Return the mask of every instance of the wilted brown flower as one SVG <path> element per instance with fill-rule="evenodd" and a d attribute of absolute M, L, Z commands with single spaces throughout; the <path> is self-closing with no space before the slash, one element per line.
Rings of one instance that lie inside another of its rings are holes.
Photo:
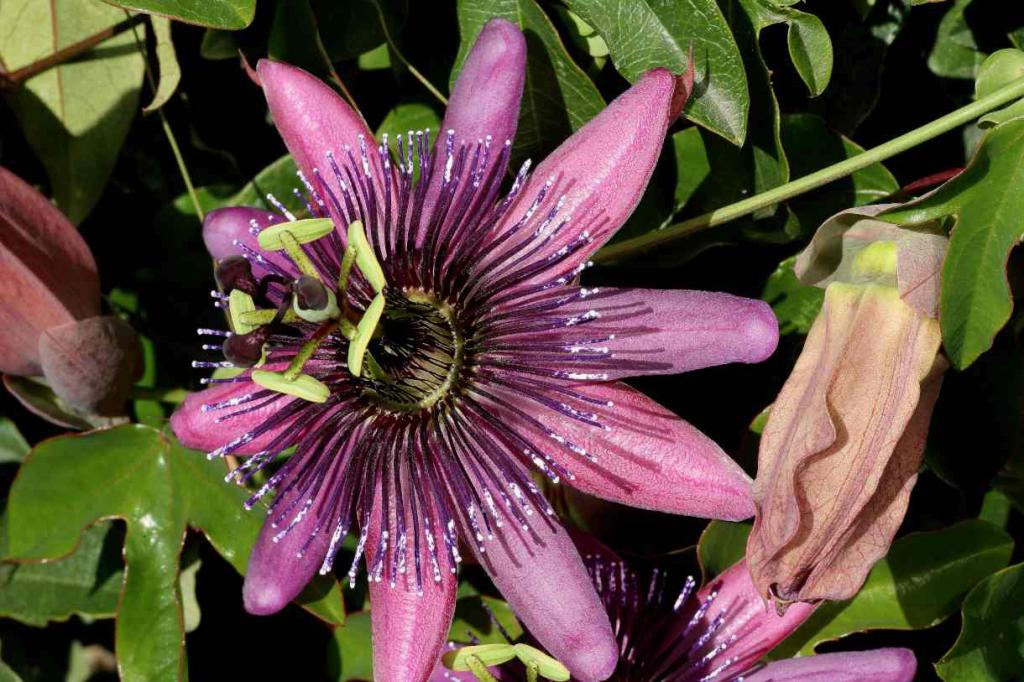
<path fill-rule="evenodd" d="M 70 222 L 40 194 L 15 175 L 0 166 L 0 328 L 0 373 L 16 376 L 43 377 L 59 399 L 74 413 L 109 416 L 119 413 L 142 362 L 135 333 L 129 325 L 116 317 L 99 316 L 101 299 L 96 264 L 84 240 Z M 50 413 L 42 413 L 16 393 L 31 410 L 62 425 L 71 425 Z"/>
<path fill-rule="evenodd" d="M 775 599 L 781 611 L 791 602 L 850 598 L 860 588 L 874 562 L 884 556 L 904 516 L 921 460 L 929 421 L 946 363 L 938 354 L 941 338 L 937 318 L 939 275 L 947 237 L 929 229 L 910 231 L 873 218 L 884 206 L 841 213 L 825 223 L 795 265 L 802 281 L 826 288 L 824 305 L 809 333 L 802 353 L 772 408 L 760 445 L 758 474 L 753 489 L 757 513 L 746 554 L 754 581 L 763 597 Z"/>

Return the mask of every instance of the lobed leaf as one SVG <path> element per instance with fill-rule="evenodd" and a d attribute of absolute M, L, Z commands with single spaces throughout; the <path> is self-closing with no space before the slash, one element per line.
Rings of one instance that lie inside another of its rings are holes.
<path fill-rule="evenodd" d="M 1011 250 L 1024 236 L 1024 119 L 1014 119 L 991 129 L 965 171 L 932 193 L 893 212 L 883 214 L 883 219 L 902 224 L 917 224 L 946 216 L 956 217 L 942 274 L 940 319 L 946 351 L 956 366 L 962 369 L 972 364 L 979 355 L 990 348 L 996 334 L 1008 321 L 1013 305 L 1006 273 L 1006 264 Z"/>
<path fill-rule="evenodd" d="M 99 519 L 116 518 L 126 521 L 124 558 L 127 569 L 117 610 L 116 646 L 122 680 L 176 680 L 185 677 L 184 623 L 179 582 L 179 555 L 187 526 L 203 532 L 218 552 L 242 573 L 262 522 L 260 515 L 243 511 L 244 491 L 224 482 L 224 467 L 206 459 L 204 454 L 184 449 L 153 428 L 139 425 L 127 425 L 80 435 L 59 437 L 42 443 L 26 459 L 10 493 L 7 511 L 9 528 L 8 560 L 43 561 L 67 555 L 78 544 L 81 531 Z M 306 607 L 335 625 L 343 620 L 340 592 L 332 579 Z"/>

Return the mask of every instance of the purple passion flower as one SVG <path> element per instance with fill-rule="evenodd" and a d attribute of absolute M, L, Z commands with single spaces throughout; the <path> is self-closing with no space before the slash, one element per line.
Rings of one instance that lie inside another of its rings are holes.
<path fill-rule="evenodd" d="M 763 302 L 712 292 L 582 288 L 575 281 L 590 257 L 628 217 L 644 192 L 667 131 L 677 80 L 666 70 L 650 71 L 530 173 L 526 163 L 502 193 L 525 75 L 526 41 L 515 25 L 495 19 L 483 28 L 453 90 L 440 136 L 418 131 L 398 138 L 394 156 L 386 139 L 376 145 L 363 120 L 324 83 L 295 67 L 264 60 L 257 69 L 273 118 L 300 171 L 303 221 L 273 198 L 277 211 L 230 208 L 209 214 L 203 229 L 233 326 L 223 345 L 227 364 L 249 369 L 188 398 L 171 420 L 182 443 L 217 456 L 247 456 L 235 475 L 242 482 L 288 450 L 292 453 L 249 503 L 276 491 L 246 574 L 243 600 L 250 613 L 271 614 L 289 603 L 316 572 L 330 573 L 341 543 L 350 532 L 357 538 L 350 576 L 364 560 L 369 576 L 376 678 L 423 680 L 437 660 L 453 615 L 461 546 L 468 547 L 537 638 L 582 680 L 604 679 L 617 661 L 614 635 L 581 559 L 532 477 L 533 471 L 600 497 L 639 507 L 704 517 L 739 519 L 753 515 L 749 478 L 712 440 L 619 380 L 630 376 L 679 372 L 731 362 L 759 362 L 774 352 L 778 324 Z"/>
<path fill-rule="evenodd" d="M 813 613 L 815 606 L 803 603 L 793 605 L 781 616 L 765 605 L 754 585 L 744 560 L 738 563 L 698 591 L 694 580 L 688 577 L 679 589 L 672 589 L 666 575 L 656 569 L 643 577 L 603 547 L 598 554 L 587 554 L 585 562 L 613 626 L 620 654 L 618 664 L 610 678 L 615 682 L 911 682 L 916 670 L 916 660 L 911 650 L 896 648 L 826 654 L 764 663 L 760 659 L 795 630 Z M 531 679 L 521 659 L 498 668 L 490 668 L 482 677 L 489 675 L 504 682 L 514 682 Z M 429 682 L 469 682 L 478 678 L 470 672 L 455 672 L 438 665 Z M 462 670 L 475 647 L 461 649 L 458 663 L 450 653 L 445 660 Z M 491 656 L 500 647 L 489 645 Z M 588 548 L 596 542 L 588 540 Z"/>

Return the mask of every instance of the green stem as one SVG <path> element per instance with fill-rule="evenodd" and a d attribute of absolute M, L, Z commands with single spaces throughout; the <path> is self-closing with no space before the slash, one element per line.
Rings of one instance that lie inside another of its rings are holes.
<path fill-rule="evenodd" d="M 797 196 L 852 174 L 873 164 L 878 163 L 969 122 L 989 112 L 1024 96 L 1024 78 L 1020 78 L 991 94 L 916 129 L 848 159 L 749 198 L 669 226 L 661 230 L 645 234 L 606 246 L 594 256 L 596 262 L 614 262 L 707 229 L 720 225 Z"/>
<path fill-rule="evenodd" d="M 373 0 L 385 38 L 390 48 L 402 63 L 415 78 L 436 98 L 444 105 L 447 105 L 448 101 L 446 97 L 431 84 L 429 80 L 408 61 L 401 52 L 393 40 L 389 31 L 384 13 L 377 0 Z"/>
<path fill-rule="evenodd" d="M 160 119 L 162 128 L 173 154 L 180 173 L 198 219 L 202 222 L 205 216 L 201 206 L 182 154 L 172 130 L 162 108 L 156 110 Z M 142 56 L 146 78 L 151 89 L 156 93 L 157 85 L 145 49 L 144 45 L 133 25 L 132 30 L 139 50 Z"/>

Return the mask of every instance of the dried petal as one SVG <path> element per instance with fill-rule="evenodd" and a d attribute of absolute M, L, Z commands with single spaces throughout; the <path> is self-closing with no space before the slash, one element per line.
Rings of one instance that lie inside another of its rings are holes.
<path fill-rule="evenodd" d="M 40 336 L 39 349 L 42 372 L 54 392 L 72 408 L 88 413 L 109 416 L 122 414 L 129 389 L 136 380 L 142 368 L 141 348 L 134 330 L 125 322 L 115 317 L 94 317 L 49 328 Z"/>
<path fill-rule="evenodd" d="M 758 476 L 753 491 L 758 514 L 748 544 L 748 563 L 761 595 L 776 597 L 782 602 L 849 598 L 859 589 L 872 565 L 884 554 L 903 516 L 923 451 L 923 441 L 938 384 L 921 389 L 935 364 L 940 338 L 937 321 L 922 315 L 901 300 L 895 288 L 834 283 L 827 288 L 824 307 L 809 334 L 800 358 L 774 404 L 760 444 Z"/>
<path fill-rule="evenodd" d="M 95 262 L 87 246 L 73 225 L 43 196 L 15 175 L 0 167 L 0 326 L 5 331 L 0 337 L 0 372 L 21 375 L 39 375 L 41 368 L 37 345 L 40 334 L 48 328 L 97 315 L 100 307 L 100 293 Z"/>

